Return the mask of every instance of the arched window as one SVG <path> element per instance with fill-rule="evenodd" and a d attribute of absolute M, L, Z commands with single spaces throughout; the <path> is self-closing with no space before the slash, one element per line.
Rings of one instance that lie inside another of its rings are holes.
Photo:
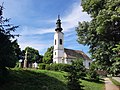
<path fill-rule="evenodd" d="M 56 51 L 55 54 L 56 56 Z"/>
<path fill-rule="evenodd" d="M 60 39 L 60 45 L 62 45 L 62 39 Z"/>
<path fill-rule="evenodd" d="M 56 44 L 56 38 L 55 40 L 55 46 Z"/>
<path fill-rule="evenodd" d="M 89 63 L 89 67 L 91 65 L 90 61 Z"/>

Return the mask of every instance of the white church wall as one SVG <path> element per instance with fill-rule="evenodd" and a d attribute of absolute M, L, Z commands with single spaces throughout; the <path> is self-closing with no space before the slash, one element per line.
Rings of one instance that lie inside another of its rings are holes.
<path fill-rule="evenodd" d="M 89 69 L 90 63 L 93 62 L 89 60 L 85 60 L 84 59 L 83 64 L 85 67 L 85 68 Z M 67 64 L 72 64 L 71 61 L 76 59 L 70 59 L 66 58 L 64 60 L 66 65 Z"/>
<path fill-rule="evenodd" d="M 67 59 L 67 64 L 73 64 L 71 63 L 72 59 Z"/>
<path fill-rule="evenodd" d="M 91 61 L 89 60 L 84 60 L 83 64 L 86 68 L 90 69 L 89 68 Z"/>
<path fill-rule="evenodd" d="M 53 58 L 53 62 L 60 63 L 64 63 L 64 61 L 62 60 L 64 56 L 64 38 L 63 40 L 64 34 L 62 32 L 56 31 L 54 35 L 54 45 Z M 60 40 L 61 38 L 62 42 L 60 44 Z"/>
<path fill-rule="evenodd" d="M 64 49 L 64 38 L 63 40 L 64 34 L 61 32 L 55 32 L 54 37 L 54 50 L 57 49 Z M 60 43 L 60 39 L 62 39 L 62 46 Z M 56 39 L 56 43 L 55 45 L 55 41 Z"/>

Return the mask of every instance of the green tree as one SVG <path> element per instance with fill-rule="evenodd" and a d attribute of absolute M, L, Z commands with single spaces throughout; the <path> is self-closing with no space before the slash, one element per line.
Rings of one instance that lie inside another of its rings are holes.
<path fill-rule="evenodd" d="M 43 60 L 44 63 L 49 64 L 53 62 L 53 46 L 50 46 L 52 47 L 48 48 L 44 55 Z"/>
<path fill-rule="evenodd" d="M 26 50 L 27 52 L 27 58 L 28 62 L 39 62 L 40 58 L 39 51 L 31 47 L 26 47 L 24 51 L 23 51 L 25 55 Z"/>
<path fill-rule="evenodd" d="M 117 54 L 113 56 L 114 62 L 112 65 L 113 65 L 111 69 L 111 73 L 114 75 L 119 75 L 120 73 L 120 42 L 119 45 L 118 43 L 114 49 L 113 47 L 113 51 Z"/>
<path fill-rule="evenodd" d="M 18 26 L 13 26 L 12 24 L 8 24 L 10 19 L 5 19 L 2 14 L 3 14 L 3 6 L 0 5 L 0 84 L 2 84 L 7 81 L 6 79 L 8 75 L 7 67 L 8 68 L 14 68 L 16 64 L 16 63 L 18 60 L 16 54 L 14 46 L 13 48 L 15 41 L 12 39 L 15 38 L 16 35 L 10 34 L 16 30 L 17 27 L 18 29 Z M 19 36 L 18 34 L 17 36 Z"/>
<path fill-rule="evenodd" d="M 78 42 L 81 44 L 88 45 L 90 49 L 89 53 L 90 52 L 92 56 L 92 58 L 98 61 L 99 65 L 101 65 L 101 69 L 107 70 L 110 71 L 110 69 L 115 61 L 113 59 L 113 55 L 115 55 L 114 51 L 112 49 L 116 47 L 116 43 L 117 45 L 120 41 L 120 17 L 119 12 L 120 14 L 120 9 L 119 4 L 120 6 L 120 1 L 118 0 L 82 0 L 82 2 L 81 4 L 83 8 L 83 12 L 84 11 L 91 15 L 92 20 L 89 22 L 79 22 L 79 26 L 76 29 L 78 37 Z"/>
<path fill-rule="evenodd" d="M 88 70 L 87 71 L 86 75 L 89 80 L 95 81 L 99 81 L 99 77 L 100 77 L 98 73 L 97 74 L 97 70 L 99 70 L 99 63 L 98 65 L 96 61 L 93 61 Z"/>
<path fill-rule="evenodd" d="M 18 26 L 12 26 L 12 24 L 8 24 L 9 20 L 9 19 L 2 18 L 4 17 L 2 15 L 3 11 L 2 13 L 3 7 L 4 6 L 0 6 L 0 68 L 1 70 L 6 68 L 7 67 L 13 68 L 16 64 L 17 58 L 15 54 L 15 50 L 13 46 L 15 42 L 15 41 L 11 39 L 15 38 L 16 35 L 12 35 L 11 32 L 14 32 Z"/>
<path fill-rule="evenodd" d="M 15 51 L 15 55 L 16 55 L 18 60 L 21 59 L 22 59 L 22 52 L 16 39 L 13 43 L 13 47 Z"/>
<path fill-rule="evenodd" d="M 81 90 L 80 79 L 80 78 L 84 78 L 85 76 L 85 68 L 83 64 L 83 60 L 82 59 L 79 59 L 72 61 L 72 64 L 67 71 L 68 73 L 68 77 L 67 75 L 68 82 L 67 87 L 68 85 L 69 90 Z"/>

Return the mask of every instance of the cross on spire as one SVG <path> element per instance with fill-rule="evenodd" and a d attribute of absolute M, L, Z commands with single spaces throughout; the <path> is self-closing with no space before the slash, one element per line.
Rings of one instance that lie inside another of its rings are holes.
<path fill-rule="evenodd" d="M 60 19 L 60 15 L 58 15 L 58 19 Z"/>

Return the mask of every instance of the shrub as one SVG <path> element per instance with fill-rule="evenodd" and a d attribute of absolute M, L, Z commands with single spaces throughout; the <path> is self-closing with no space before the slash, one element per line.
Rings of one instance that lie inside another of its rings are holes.
<path fill-rule="evenodd" d="M 96 69 L 97 67 L 95 62 L 94 62 L 89 66 L 91 67 L 87 70 L 87 74 L 86 75 L 88 79 L 96 81 L 99 81 L 99 76 L 101 75 L 98 74 Z"/>
<path fill-rule="evenodd" d="M 85 77 L 84 73 L 85 75 L 85 67 L 83 65 L 83 60 L 82 59 L 78 59 L 73 61 L 72 60 L 72 64 L 69 68 L 68 71 L 68 75 L 66 76 L 68 81 L 67 86 L 69 89 L 70 90 L 81 90 L 82 86 L 81 87 L 79 79 Z"/>
<path fill-rule="evenodd" d="M 41 69 L 45 70 L 46 66 L 46 64 L 42 63 L 41 63 L 37 66 L 39 66 L 39 69 Z"/>
<path fill-rule="evenodd" d="M 57 64 L 59 72 L 60 71 L 66 71 L 67 72 L 69 67 L 72 65 L 66 64 Z"/>
<path fill-rule="evenodd" d="M 46 64 L 45 70 L 46 69 L 47 70 L 51 70 L 51 65 L 50 64 Z"/>
<path fill-rule="evenodd" d="M 50 70 L 57 71 L 58 71 L 58 64 L 51 64 L 50 67 L 51 65 Z"/>
<path fill-rule="evenodd" d="M 59 71 L 63 71 L 67 72 L 69 68 L 71 65 L 67 64 L 50 64 L 52 65 L 47 64 L 45 68 L 47 70 Z"/>
<path fill-rule="evenodd" d="M 96 74 L 98 73 L 94 70 L 90 70 L 90 68 L 87 72 L 87 75 L 86 75 L 88 79 L 96 81 L 99 81 L 99 74 Z"/>

